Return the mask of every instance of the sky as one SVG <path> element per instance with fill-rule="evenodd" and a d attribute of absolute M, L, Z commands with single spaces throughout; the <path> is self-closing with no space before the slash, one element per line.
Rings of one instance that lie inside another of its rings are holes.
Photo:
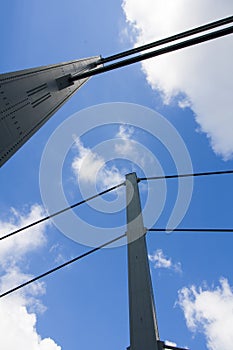
<path fill-rule="evenodd" d="M 126 174 L 135 171 L 140 177 L 191 171 L 198 172 L 233 169 L 232 80 L 233 66 L 232 35 L 214 41 L 93 77 L 0 169 L 0 235 L 10 232 L 46 215 L 46 208 L 53 210 L 63 207 L 58 192 L 53 193 L 54 186 L 61 181 L 66 203 L 72 204 L 123 181 Z M 93 2 L 89 0 L 46 1 L 11 0 L 1 3 L 2 54 L 0 58 L 0 72 L 3 73 L 97 55 L 107 56 L 233 14 L 232 0 L 143 0 L 118 0 Z M 125 349 L 129 344 L 127 273 L 127 255 L 125 241 L 116 246 L 99 251 L 27 287 L 0 300 L 0 330 L 1 348 L 5 350 L 26 349 L 40 350 L 103 349 Z M 232 328 L 233 318 L 232 235 L 220 233 L 159 233 L 147 232 L 148 254 L 161 339 L 179 346 L 202 350 L 231 349 L 233 338 Z M 92 201 L 53 221 L 43 223 L 0 243 L 0 288 L 3 292 L 80 254 L 113 236 L 125 233 L 125 186 L 117 191 Z M 167 227 L 171 225 L 186 228 L 232 228 L 232 175 L 197 177 L 192 180 L 143 181 L 139 183 L 145 227 Z M 71 145 L 62 161 L 61 180 L 48 163 L 62 143 L 62 131 L 70 125 L 67 134 Z"/>

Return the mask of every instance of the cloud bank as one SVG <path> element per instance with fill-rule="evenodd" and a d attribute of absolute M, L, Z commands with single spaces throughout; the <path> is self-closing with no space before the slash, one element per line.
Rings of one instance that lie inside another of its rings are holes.
<path fill-rule="evenodd" d="M 39 297 L 46 292 L 44 283 L 39 282 L 28 286 L 19 291 L 11 294 L 0 299 L 0 318 L 1 340 L 1 348 L 5 350 L 21 350 L 25 349 L 42 350 L 62 350 L 51 338 L 42 338 L 38 333 L 36 329 L 37 315 L 45 311 L 45 307 L 40 301 Z M 32 278 L 32 276 L 22 271 L 22 266 L 27 262 L 26 255 L 44 246 L 46 240 L 45 232 L 47 223 L 43 223 L 21 233 L 1 242 L 0 249 L 0 263 L 1 267 L 0 284 L 0 292 L 2 293 Z M 21 213 L 12 208 L 11 212 L 11 217 L 6 220 L 0 220 L 0 236 L 4 235 L 43 217 L 43 209 L 38 205 L 33 205 L 27 213 Z"/>
<path fill-rule="evenodd" d="M 227 160 L 233 157 L 233 118 L 232 105 L 233 83 L 231 77 L 233 73 L 233 54 L 232 35 L 210 42 L 142 62 L 142 69 L 146 76 L 147 81 L 152 89 L 160 91 L 163 101 L 168 104 L 175 98 L 181 108 L 190 107 L 194 113 L 200 130 L 206 134 L 215 153 Z M 146 0 L 142 1 L 136 0 L 124 0 L 122 6 L 128 23 L 132 29 L 135 47 L 140 45 L 225 17 L 230 16 L 233 12 L 233 0 L 198 0 L 194 1 L 188 0 Z"/>
<path fill-rule="evenodd" d="M 233 292 L 226 278 L 221 278 L 219 287 L 214 288 L 197 288 L 195 285 L 190 288 L 186 287 L 179 291 L 179 304 L 183 310 L 187 326 L 191 331 L 196 332 L 198 331 L 205 334 L 208 349 L 213 350 L 217 350 L 221 349 L 228 350 L 232 350 L 233 336 L 232 328 L 233 320 Z"/>

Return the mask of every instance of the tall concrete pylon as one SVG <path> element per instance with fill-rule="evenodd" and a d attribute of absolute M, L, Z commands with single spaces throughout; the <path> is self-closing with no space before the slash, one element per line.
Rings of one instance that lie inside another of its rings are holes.
<path fill-rule="evenodd" d="M 130 350 L 159 350 L 159 336 L 155 310 L 152 285 L 149 266 L 147 250 L 145 236 L 146 230 L 144 227 L 141 209 L 137 178 L 136 173 L 126 175 L 127 226 L 128 256 L 128 277 L 129 299 L 130 340 Z"/>
<path fill-rule="evenodd" d="M 129 301 L 130 342 L 130 346 L 126 350 L 162 350 L 166 349 L 175 350 L 188 350 L 175 346 L 166 344 L 166 342 L 160 340 L 156 315 L 153 290 L 149 267 L 147 247 L 145 237 L 147 230 L 144 226 L 141 208 L 140 198 L 136 173 L 131 173 L 126 175 L 126 198 L 127 230 L 128 264 L 128 279 Z"/>
<path fill-rule="evenodd" d="M 77 74 L 85 72 L 99 66 L 100 56 L 93 57 L 57 64 L 3 74 L 0 75 L 0 167 L 31 137 L 70 97 L 90 78 L 86 78 L 73 82 L 68 82 L 68 78 Z"/>

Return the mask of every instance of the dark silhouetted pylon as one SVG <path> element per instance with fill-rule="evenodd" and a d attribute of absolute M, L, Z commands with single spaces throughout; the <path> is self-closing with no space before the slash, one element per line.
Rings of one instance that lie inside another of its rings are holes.
<path fill-rule="evenodd" d="M 97 66 L 101 57 L 97 56 L 63 63 L 45 66 L 41 67 L 3 74 L 0 75 L 0 167 L 31 137 L 65 102 L 90 78 L 81 79 L 74 82 L 69 82 L 67 77 L 90 70 Z"/>

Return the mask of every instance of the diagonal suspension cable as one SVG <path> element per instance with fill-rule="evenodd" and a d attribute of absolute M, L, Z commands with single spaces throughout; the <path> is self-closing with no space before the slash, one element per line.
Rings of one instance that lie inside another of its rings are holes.
<path fill-rule="evenodd" d="M 174 178 L 191 177 L 205 176 L 220 175 L 229 174 L 233 174 L 233 170 L 225 170 L 223 171 L 218 171 L 204 172 L 196 173 L 180 174 L 168 175 L 160 176 L 148 177 L 138 178 L 139 181 L 151 180 L 168 179 Z"/>
<path fill-rule="evenodd" d="M 126 184 L 125 183 L 124 181 L 123 183 L 119 184 L 90 197 L 74 204 L 61 210 L 29 224 L 16 230 L 5 235 L 0 237 L 0 241 L 10 237 L 25 230 L 37 225 L 50 219 L 63 213 L 87 202 L 98 197 L 116 189 Z M 228 170 L 224 171 L 220 171 L 204 172 L 199 173 L 181 174 L 159 176 L 144 178 L 138 178 L 138 181 L 151 180 L 167 179 L 183 177 L 189 177 L 194 176 L 192 177 L 203 176 L 216 175 L 229 174 L 233 174 L 233 170 Z"/>
<path fill-rule="evenodd" d="M 0 294 L 0 298 L 1 298 L 10 294 L 24 287 L 45 277 L 71 264 L 86 257 L 107 246 L 125 237 L 126 237 L 126 233 L 113 239 L 100 245 L 99 246 L 88 251 L 62 264 L 57 266 L 56 267 L 45 272 L 11 289 Z M 151 228 L 146 230 L 149 232 L 165 232 L 169 231 L 176 232 L 217 232 L 228 233 L 233 232 L 233 229 L 224 229 L 202 228 L 177 228 L 173 229 L 163 228 Z"/>
<path fill-rule="evenodd" d="M 7 291 L 0 294 L 0 298 L 1 298 L 10 294 L 38 280 L 43 278 L 73 263 L 84 258 L 89 255 L 123 238 L 127 235 L 125 234 L 124 234 L 120 236 L 100 245 L 99 246 L 88 251 L 58 266 L 54 268 L 31 279 Z"/>
<path fill-rule="evenodd" d="M 161 39 L 151 43 L 143 45 L 142 46 L 127 50 L 117 54 L 112 55 L 108 57 L 102 58 L 98 63 L 103 64 L 129 56 L 146 50 L 170 43 L 177 40 L 186 38 L 186 37 L 201 33 L 208 30 L 214 29 L 221 26 L 229 24 L 233 22 L 233 16 L 230 16 L 225 18 L 212 22 L 206 24 L 186 31 L 176 34 L 166 38 Z"/>
<path fill-rule="evenodd" d="M 125 183 L 124 181 L 123 183 L 119 184 L 101 192 L 97 193 L 97 194 L 85 199 L 70 206 L 56 212 L 43 218 L 33 222 L 27 225 L 16 230 L 5 235 L 0 237 L 0 241 L 10 237 L 16 234 L 32 227 L 48 220 L 65 212 L 72 209 L 77 207 L 100 196 L 105 194 L 118 188 L 126 184 Z"/>
<path fill-rule="evenodd" d="M 142 61 L 148 59 L 172 52 L 199 44 L 215 39 L 228 35 L 233 33 L 233 26 L 232 26 L 219 30 L 197 37 L 162 48 L 143 54 L 114 63 L 79 74 L 69 77 L 68 80 L 72 82 L 89 77 L 120 68 Z"/>

